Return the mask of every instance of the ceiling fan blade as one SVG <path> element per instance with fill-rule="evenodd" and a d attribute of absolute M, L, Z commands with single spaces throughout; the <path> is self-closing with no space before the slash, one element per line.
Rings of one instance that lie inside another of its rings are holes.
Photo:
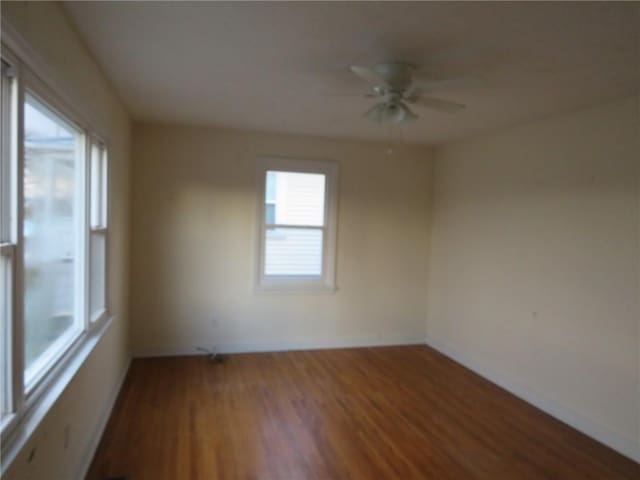
<path fill-rule="evenodd" d="M 382 116 L 385 106 L 383 103 L 378 103 L 372 107 L 363 114 L 363 117 L 367 118 L 380 124 L 383 120 Z"/>
<path fill-rule="evenodd" d="M 444 100 L 432 97 L 418 97 L 413 99 L 411 103 L 438 111 L 448 113 L 455 113 L 460 111 L 466 108 L 466 106 L 462 104 L 446 100 Z"/>
<path fill-rule="evenodd" d="M 323 96 L 332 97 L 353 97 L 370 98 L 374 98 L 378 96 L 380 96 L 374 93 L 324 93 Z"/>
<path fill-rule="evenodd" d="M 449 89 L 471 88 L 481 86 L 484 84 L 484 78 L 477 76 L 470 76 L 446 79 L 437 79 L 424 75 L 417 74 L 414 78 L 414 84 L 421 89 L 428 92 Z"/>
<path fill-rule="evenodd" d="M 403 121 L 404 122 L 417 120 L 419 117 L 404 103 L 399 103 L 400 107 L 403 111 L 405 115 Z"/>
<path fill-rule="evenodd" d="M 377 85 L 384 85 L 385 81 L 383 77 L 370 67 L 351 65 L 350 70 L 356 75 L 362 79 L 372 84 Z"/>

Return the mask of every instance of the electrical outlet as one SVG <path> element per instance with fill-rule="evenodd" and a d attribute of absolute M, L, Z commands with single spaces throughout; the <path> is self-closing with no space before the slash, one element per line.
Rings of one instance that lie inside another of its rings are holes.
<path fill-rule="evenodd" d="M 34 459 L 37 451 L 37 447 L 35 446 L 34 445 L 31 449 L 27 458 L 27 463 L 31 463 Z"/>

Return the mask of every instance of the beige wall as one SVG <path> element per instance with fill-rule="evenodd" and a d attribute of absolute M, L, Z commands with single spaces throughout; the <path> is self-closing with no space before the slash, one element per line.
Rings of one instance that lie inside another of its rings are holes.
<path fill-rule="evenodd" d="M 429 340 L 478 369 L 587 431 L 629 453 L 640 455 L 639 262 L 639 238 L 640 98 L 632 98 L 436 149 L 427 331 Z"/>
<path fill-rule="evenodd" d="M 18 456 L 4 478 L 8 480 L 19 479 L 58 480 L 75 478 L 90 452 L 90 446 L 109 400 L 128 364 L 129 356 L 128 333 L 128 260 L 130 124 L 126 113 L 99 69 L 68 22 L 60 6 L 54 3 L 2 2 L 2 15 L 19 32 L 55 73 L 61 85 L 65 86 L 73 99 L 109 137 L 110 151 L 110 226 L 109 255 L 110 263 L 109 304 L 116 317 L 106 334 L 41 424 L 31 440 Z M 64 429 L 68 424 L 70 428 L 69 447 L 64 449 Z M 29 463 L 27 457 L 35 446 L 34 459 Z"/>
<path fill-rule="evenodd" d="M 404 147 L 386 157 L 386 145 L 271 134 L 242 133 L 176 126 L 136 125 L 134 131 L 132 282 L 132 333 L 134 352 L 144 354 L 190 353 L 199 345 L 213 344 L 226 351 L 385 343 L 424 342 L 425 295 L 431 162 L 429 149 Z M 340 163 L 337 254 L 337 293 L 293 294 L 255 293 L 257 176 L 255 159 L 260 155 L 336 160 Z"/>

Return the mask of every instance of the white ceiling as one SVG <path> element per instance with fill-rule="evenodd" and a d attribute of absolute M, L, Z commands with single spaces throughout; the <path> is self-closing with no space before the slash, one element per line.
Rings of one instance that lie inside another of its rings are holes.
<path fill-rule="evenodd" d="M 369 139 L 389 139 L 422 143 L 442 143 L 639 92 L 640 82 L 640 3 L 527 3 L 436 2 L 426 3 L 307 3 L 65 2 L 66 9 L 136 120 L 209 125 L 232 128 Z M 387 60 L 404 60 L 425 66 L 438 76 L 481 75 L 485 80 L 484 84 L 439 93 L 439 97 L 467 103 L 468 109 L 453 116 L 417 108 L 419 121 L 392 129 L 374 124 L 360 117 L 372 102 L 367 98 L 331 96 L 336 93 L 364 93 L 367 87 L 347 70 L 350 63 L 369 64 Z"/>

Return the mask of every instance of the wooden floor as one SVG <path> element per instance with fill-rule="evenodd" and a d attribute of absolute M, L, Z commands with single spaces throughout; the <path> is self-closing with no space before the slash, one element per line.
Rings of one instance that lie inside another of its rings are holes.
<path fill-rule="evenodd" d="M 129 480 L 224 479 L 514 479 L 640 479 L 640 466 L 555 420 L 425 346 L 412 346 L 232 355 L 222 366 L 208 363 L 204 357 L 178 357 L 134 360 L 87 478 L 93 480 L 124 476 Z"/>

